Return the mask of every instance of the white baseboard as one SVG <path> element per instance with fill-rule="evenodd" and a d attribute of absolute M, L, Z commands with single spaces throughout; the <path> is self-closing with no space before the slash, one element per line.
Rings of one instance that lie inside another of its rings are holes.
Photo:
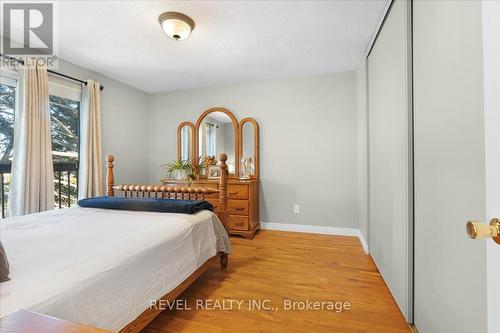
<path fill-rule="evenodd" d="M 370 253 L 369 248 L 369 246 L 366 239 L 365 238 L 362 232 L 359 229 L 359 232 L 358 237 L 364 250 L 366 254 L 368 254 Z"/>
<path fill-rule="evenodd" d="M 368 243 L 359 229 L 353 228 L 332 227 L 326 226 L 321 226 L 305 225 L 293 224 L 271 223 L 261 222 L 261 229 L 274 230 L 295 232 L 299 232 L 321 234 L 358 237 L 359 240 L 366 254 L 369 254 L 369 250 Z"/>

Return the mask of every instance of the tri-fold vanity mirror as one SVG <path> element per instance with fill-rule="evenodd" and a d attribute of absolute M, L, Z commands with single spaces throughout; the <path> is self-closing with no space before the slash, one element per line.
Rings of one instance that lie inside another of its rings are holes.
<path fill-rule="evenodd" d="M 228 176 L 228 205 L 230 233 L 243 236 L 247 238 L 253 238 L 256 232 L 260 229 L 259 216 L 259 126 L 256 120 L 252 118 L 245 118 L 240 121 L 227 109 L 218 107 L 209 109 L 202 113 L 194 124 L 188 121 L 182 123 L 178 126 L 177 135 L 177 157 L 179 161 L 191 163 L 193 172 L 191 183 L 200 186 L 217 188 L 220 175 L 220 170 L 215 162 L 219 154 L 223 152 L 227 154 Z M 165 179 L 161 181 L 166 185 L 186 184 L 186 180 L 180 179 Z M 208 198 L 216 211 L 218 206 L 217 193 Z"/>

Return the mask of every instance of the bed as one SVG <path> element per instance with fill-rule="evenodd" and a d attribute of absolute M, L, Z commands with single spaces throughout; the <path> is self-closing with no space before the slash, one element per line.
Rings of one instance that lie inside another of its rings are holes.
<path fill-rule="evenodd" d="M 168 188 L 161 186 L 135 185 L 114 185 L 113 157 L 108 155 L 107 196 L 114 196 L 116 191 L 121 192 L 127 197 L 157 197 L 183 199 L 203 199 L 205 195 L 218 191 L 220 202 L 218 216 L 212 212 L 204 210 L 191 215 L 181 214 L 74 207 L 7 219 L 1 223 L 1 239 L 11 263 L 11 280 L 0 284 L 0 318 L 21 309 L 25 309 L 63 319 L 113 331 L 128 332 L 139 332 L 161 311 L 150 304 L 156 300 L 171 300 L 175 298 L 204 272 L 213 263 L 219 261 L 222 268 L 226 268 L 230 245 L 225 222 L 227 215 L 227 179 L 224 172 L 220 180 L 220 190 L 186 187 Z M 221 156 L 221 170 L 225 165 L 225 156 Z"/>

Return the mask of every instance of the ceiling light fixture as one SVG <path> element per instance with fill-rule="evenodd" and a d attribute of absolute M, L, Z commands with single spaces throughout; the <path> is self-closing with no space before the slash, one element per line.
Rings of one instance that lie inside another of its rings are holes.
<path fill-rule="evenodd" d="M 171 11 L 162 13 L 159 17 L 159 21 L 165 33 L 170 37 L 175 40 L 180 40 L 187 39 L 190 35 L 195 26 L 194 21 L 189 17 L 181 13 Z"/>

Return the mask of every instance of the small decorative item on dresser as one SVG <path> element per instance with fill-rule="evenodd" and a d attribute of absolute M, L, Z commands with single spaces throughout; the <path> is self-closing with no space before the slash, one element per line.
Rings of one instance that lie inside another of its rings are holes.
<path fill-rule="evenodd" d="M 204 160 L 205 167 L 206 166 L 211 166 L 216 165 L 216 161 L 217 163 L 215 156 L 206 156 Z"/>
<path fill-rule="evenodd" d="M 241 158 L 240 169 L 240 179 L 244 180 L 249 179 L 251 179 L 251 177 L 254 172 L 254 166 L 253 162 L 252 157 L 248 156 Z"/>
<path fill-rule="evenodd" d="M 217 165 L 212 165 L 208 167 L 207 179 L 215 180 L 220 178 L 221 174 L 221 170 L 219 166 Z"/>

